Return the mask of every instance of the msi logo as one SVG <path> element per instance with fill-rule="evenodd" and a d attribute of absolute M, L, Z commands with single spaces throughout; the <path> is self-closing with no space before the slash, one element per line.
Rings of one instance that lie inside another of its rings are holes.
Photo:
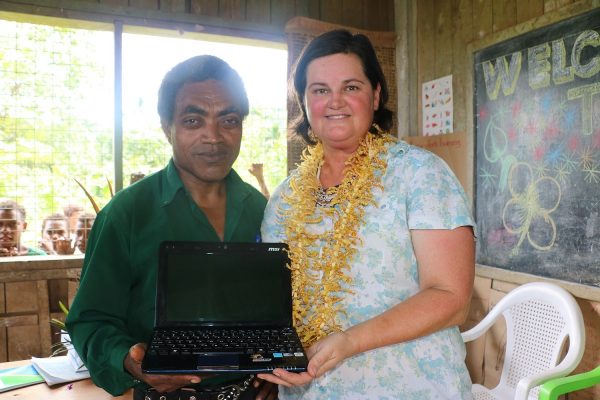
<path fill-rule="evenodd" d="M 276 251 L 274 252 L 276 252 L 280 250 L 280 248 L 274 247 L 269 247 L 268 250 L 270 252 Z"/>

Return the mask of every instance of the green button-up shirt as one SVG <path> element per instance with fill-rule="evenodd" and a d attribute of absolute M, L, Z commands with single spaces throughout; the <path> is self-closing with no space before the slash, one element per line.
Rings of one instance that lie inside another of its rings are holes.
<path fill-rule="evenodd" d="M 66 325 L 75 348 L 85 363 L 95 383 L 113 395 L 119 395 L 134 384 L 133 378 L 123 367 L 124 359 L 132 345 L 139 342 L 148 343 L 154 324 L 158 250 L 160 242 L 167 240 L 198 241 L 221 241 L 203 212 L 195 203 L 182 182 L 171 159 L 166 168 L 115 194 L 112 200 L 98 213 L 89 237 L 79 288 L 67 318 Z M 232 242 L 250 242 L 260 240 L 260 227 L 266 202 L 266 198 L 250 185 L 246 183 L 232 170 L 226 179 L 227 191 L 226 217 L 224 240 Z"/>

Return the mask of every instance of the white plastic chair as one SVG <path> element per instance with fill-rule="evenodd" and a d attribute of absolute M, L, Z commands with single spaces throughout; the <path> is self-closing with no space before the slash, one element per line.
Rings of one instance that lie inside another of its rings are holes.
<path fill-rule="evenodd" d="M 585 330 L 581 310 L 573 297 L 564 288 L 548 283 L 536 282 L 522 285 L 506 294 L 476 326 L 462 334 L 463 340 L 469 342 L 483 335 L 501 315 L 506 321 L 506 346 L 502 371 L 499 384 L 491 390 L 479 384 L 473 384 L 473 395 L 476 400 L 533 400 L 538 398 L 539 385 L 550 379 L 565 376 L 574 370 L 581 360 L 585 345 Z M 560 360 L 567 337 L 569 341 L 568 350 L 564 358 Z"/>

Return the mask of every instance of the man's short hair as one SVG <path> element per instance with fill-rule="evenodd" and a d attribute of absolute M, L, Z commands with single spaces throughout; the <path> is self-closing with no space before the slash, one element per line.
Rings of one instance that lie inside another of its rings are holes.
<path fill-rule="evenodd" d="M 89 212 L 85 212 L 78 217 L 78 222 L 82 222 L 86 221 L 95 220 L 96 216 L 97 215 Z"/>
<path fill-rule="evenodd" d="M 15 201 L 10 199 L 6 199 L 4 200 L 0 200 L 0 210 L 16 210 L 18 215 L 21 219 L 21 221 L 25 221 L 26 219 L 26 211 L 24 207 Z"/>
<path fill-rule="evenodd" d="M 44 235 L 46 227 L 46 223 L 50 221 L 64 221 L 66 226 L 66 229 L 69 230 L 69 222 L 68 218 L 64 215 L 60 213 L 54 213 L 44 218 L 44 219 L 42 223 L 42 236 Z"/>
<path fill-rule="evenodd" d="M 77 204 L 69 204 L 65 206 L 63 210 L 64 215 L 68 217 L 72 216 L 74 213 L 78 212 L 82 212 L 84 211 L 83 207 Z"/>
<path fill-rule="evenodd" d="M 209 55 L 202 55 L 193 57 L 178 64 L 169 71 L 165 76 L 159 89 L 157 110 L 162 123 L 172 123 L 175 104 L 175 98 L 180 89 L 187 83 L 202 82 L 209 80 L 215 80 L 224 83 L 234 97 L 237 98 L 238 104 L 242 118 L 246 117 L 249 112 L 249 103 L 245 88 L 242 80 L 238 73 L 224 61 L 217 57 Z"/>

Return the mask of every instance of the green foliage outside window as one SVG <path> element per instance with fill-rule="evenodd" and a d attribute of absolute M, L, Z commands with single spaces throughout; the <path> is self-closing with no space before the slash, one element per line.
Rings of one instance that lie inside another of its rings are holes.
<path fill-rule="evenodd" d="M 12 198 L 26 207 L 29 226 L 23 238 L 27 246 L 36 246 L 39 239 L 42 219 L 53 212 L 62 212 L 66 204 L 79 204 L 92 211 L 90 203 L 73 178 L 79 180 L 102 207 L 111 198 L 106 179 L 114 180 L 113 121 L 113 33 L 24 23 L 0 20 L 0 198 Z M 257 182 L 247 171 L 252 163 L 260 162 L 264 164 L 266 182 L 271 191 L 286 175 L 286 161 L 285 104 L 279 109 L 253 109 L 245 122 L 241 153 L 234 167 L 245 180 L 258 188 Z M 171 151 L 154 115 L 147 117 L 146 123 L 135 126 L 127 125 L 127 113 L 124 119 L 123 158 L 124 186 L 129 185 L 129 174 L 140 172 L 147 175 L 163 167 L 169 159 Z"/>

